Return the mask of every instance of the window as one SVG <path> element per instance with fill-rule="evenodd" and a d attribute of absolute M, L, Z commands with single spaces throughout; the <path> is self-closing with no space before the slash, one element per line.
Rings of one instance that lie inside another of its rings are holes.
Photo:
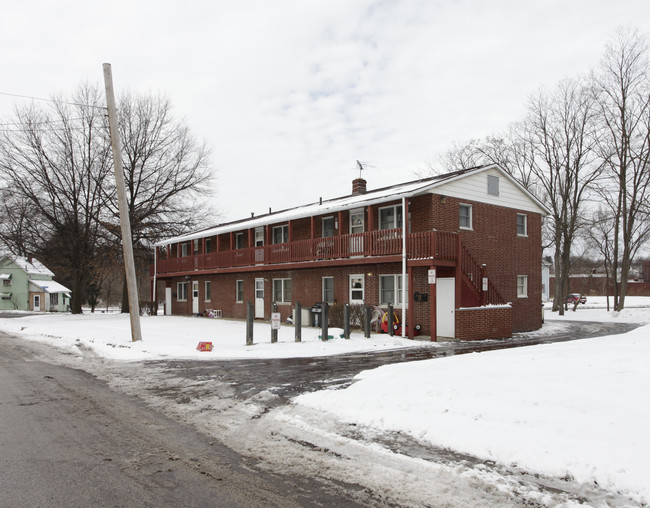
<path fill-rule="evenodd" d="M 364 304 L 364 275 L 350 275 L 350 304 Z"/>
<path fill-rule="evenodd" d="M 180 256 L 183 257 L 187 257 L 188 255 L 188 243 L 181 243 L 180 246 Z"/>
<path fill-rule="evenodd" d="M 274 302 L 279 303 L 291 303 L 291 279 L 273 279 L 273 294 Z"/>
<path fill-rule="evenodd" d="M 265 239 L 264 228 L 260 227 L 255 229 L 255 245 L 256 247 L 263 246 L 264 244 Z"/>
<path fill-rule="evenodd" d="M 187 282 L 178 282 L 177 285 L 177 301 L 187 301 Z"/>
<path fill-rule="evenodd" d="M 402 277 L 399 273 L 394 275 L 381 275 L 379 280 L 380 298 L 380 305 L 385 305 L 392 304 L 393 306 L 400 307 L 402 306 Z"/>
<path fill-rule="evenodd" d="M 462 229 L 472 229 L 472 205 L 462 204 L 461 203 L 459 213 L 459 227 Z"/>
<path fill-rule="evenodd" d="M 0 293 L 2 300 L 6 300 L 7 301 L 11 300 L 12 294 L 13 293 L 7 292 L 3 292 L 1 293 Z"/>
<path fill-rule="evenodd" d="M 59 295 L 58 293 L 50 293 L 50 305 L 52 306 L 56 306 L 58 305 Z"/>
<path fill-rule="evenodd" d="M 335 221 L 333 217 L 322 218 L 322 237 L 325 238 L 333 237 L 335 228 Z"/>
<path fill-rule="evenodd" d="M 273 244 L 282 244 L 288 242 L 288 225 L 279 226 L 273 227 Z"/>
<path fill-rule="evenodd" d="M 517 235 L 520 236 L 527 236 L 527 215 L 525 214 L 517 214 Z"/>
<path fill-rule="evenodd" d="M 193 242 L 193 252 L 195 255 L 199 253 L 199 241 L 198 239 L 194 239 Z"/>
<path fill-rule="evenodd" d="M 205 252 L 207 253 L 212 252 L 212 245 L 211 238 L 207 238 L 204 240 L 205 246 Z"/>
<path fill-rule="evenodd" d="M 205 285 L 204 290 L 205 288 L 204 295 L 204 299 L 207 303 L 211 301 L 211 281 L 205 281 Z"/>
<path fill-rule="evenodd" d="M 236 283 L 236 302 L 240 302 L 240 303 L 244 301 L 244 287 L 243 280 L 237 280 Z"/>
<path fill-rule="evenodd" d="M 235 234 L 235 249 L 239 250 L 243 248 L 244 246 L 244 232 L 240 232 Z"/>
<path fill-rule="evenodd" d="M 3 282 L 3 287 L 11 287 L 12 283 L 11 279 L 5 279 L 1 282 Z"/>
<path fill-rule="evenodd" d="M 334 277 L 322 277 L 322 301 L 330 304 L 334 303 Z"/>
<path fill-rule="evenodd" d="M 488 195 L 499 196 L 499 177 L 497 176 L 491 175 L 487 175 L 487 191 Z"/>
<path fill-rule="evenodd" d="M 379 230 L 393 229 L 398 228 L 402 226 L 402 205 L 394 205 L 396 206 L 385 207 L 379 209 Z"/>
<path fill-rule="evenodd" d="M 517 297 L 520 298 L 527 298 L 527 282 L 528 276 L 524 275 L 521 275 L 517 276 Z"/>

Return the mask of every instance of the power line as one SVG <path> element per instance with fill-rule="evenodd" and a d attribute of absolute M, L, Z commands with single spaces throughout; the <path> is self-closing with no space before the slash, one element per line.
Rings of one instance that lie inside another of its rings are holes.
<path fill-rule="evenodd" d="M 80 103 L 45 98 L 4 92 L 0 92 L 0 95 L 36 100 L 43 101 L 60 104 L 64 104 L 92 108 L 96 108 L 100 109 L 107 110 L 107 107 Z"/>

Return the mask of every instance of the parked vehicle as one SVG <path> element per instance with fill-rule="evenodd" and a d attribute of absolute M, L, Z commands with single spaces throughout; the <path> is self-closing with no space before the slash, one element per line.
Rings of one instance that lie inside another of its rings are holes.
<path fill-rule="evenodd" d="M 577 293 L 572 293 L 574 294 L 569 294 L 566 299 L 566 304 L 569 305 L 573 305 L 577 302 L 578 303 L 585 304 L 587 300 L 585 296 Z"/>

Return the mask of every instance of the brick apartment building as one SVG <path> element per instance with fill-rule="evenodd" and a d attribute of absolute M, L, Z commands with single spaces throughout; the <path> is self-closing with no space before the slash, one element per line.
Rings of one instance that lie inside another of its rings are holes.
<path fill-rule="evenodd" d="M 285 321 L 293 312 L 296 301 L 308 307 L 318 302 L 360 304 L 385 308 L 392 303 L 400 320 L 403 312 L 407 324 L 420 324 L 424 335 L 473 339 L 508 337 L 514 332 L 541 328 L 542 259 L 541 224 L 547 208 L 497 165 L 488 165 L 369 191 L 363 178 L 353 180 L 351 195 L 228 223 L 157 243 L 152 279 L 155 288 L 164 291 L 166 314 L 201 314 L 207 309 L 219 309 L 224 317 L 246 318 L 246 301 L 254 302 L 255 318 L 269 319 L 275 302 Z"/>

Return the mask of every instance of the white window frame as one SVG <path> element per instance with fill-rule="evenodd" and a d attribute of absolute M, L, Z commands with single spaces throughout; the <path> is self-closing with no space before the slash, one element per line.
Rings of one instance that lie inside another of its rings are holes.
<path fill-rule="evenodd" d="M 244 233 L 242 232 L 239 232 L 235 233 L 235 250 L 239 250 L 243 248 L 244 246 Z"/>
<path fill-rule="evenodd" d="M 385 306 L 391 303 L 394 308 L 402 308 L 402 274 L 384 274 L 379 276 L 379 306 Z M 389 290 L 384 290 L 384 281 L 384 280 L 393 279 L 394 302 L 390 302 L 384 299 L 384 292 Z M 406 279 L 407 288 L 405 289 L 408 295 L 408 279 Z M 408 300 L 405 305 L 408 307 Z"/>
<path fill-rule="evenodd" d="M 459 228 L 465 230 L 473 230 L 473 208 L 471 204 L 461 203 L 460 202 L 459 209 Z M 469 226 L 467 226 L 461 225 L 461 220 L 462 216 L 460 212 L 463 208 L 464 207 L 468 208 L 469 214 Z"/>
<path fill-rule="evenodd" d="M 332 276 L 324 276 L 326 277 L 322 277 L 322 301 L 327 303 L 331 305 L 334 303 L 334 277 Z M 326 281 L 331 281 L 331 299 L 327 299 L 326 290 Z"/>
<path fill-rule="evenodd" d="M 380 207 L 378 210 L 378 220 L 379 230 L 397 229 L 402 227 L 402 219 L 400 216 L 398 219 L 398 210 L 402 209 L 402 204 L 397 204 L 395 205 Z M 393 224 L 389 227 L 383 227 L 382 222 L 382 212 L 393 209 Z"/>
<path fill-rule="evenodd" d="M 211 281 L 205 281 L 204 284 L 204 301 L 207 302 L 211 302 Z"/>
<path fill-rule="evenodd" d="M 334 217 L 332 216 L 328 216 L 330 217 L 323 217 L 322 219 L 321 226 L 322 224 L 321 231 L 321 236 L 324 238 L 330 238 L 334 236 L 335 236 L 336 226 L 336 221 Z M 327 222 L 331 221 L 331 234 L 325 237 L 326 220 Z"/>
<path fill-rule="evenodd" d="M 188 284 L 187 280 L 182 282 L 178 282 L 177 285 L 177 301 L 181 301 L 185 302 L 187 301 L 188 291 Z"/>
<path fill-rule="evenodd" d="M 349 284 L 348 282 L 349 290 L 349 300 L 350 304 L 364 304 L 365 300 L 365 279 L 363 274 L 350 274 L 349 277 Z M 357 287 L 353 288 L 352 283 L 353 279 L 361 279 L 361 287 L 359 288 Z M 360 291 L 362 297 L 361 299 L 353 298 L 353 292 L 357 292 Z"/>
<path fill-rule="evenodd" d="M 180 245 L 180 257 L 187 257 L 188 255 L 188 242 L 182 242 Z"/>
<path fill-rule="evenodd" d="M 528 298 L 528 275 L 517 275 L 517 298 Z"/>
<path fill-rule="evenodd" d="M 284 305 L 291 304 L 292 294 L 292 286 L 290 278 L 277 278 L 272 280 L 273 301 L 279 305 Z M 280 299 L 275 298 L 279 292 Z M 278 283 L 280 287 L 279 290 L 277 289 Z"/>
<path fill-rule="evenodd" d="M 11 287 L 12 285 L 12 280 L 10 279 L 3 279 L 3 287 Z"/>
<path fill-rule="evenodd" d="M 527 237 L 527 214 L 519 214 L 518 212 L 517 217 L 517 225 L 516 223 L 517 231 L 517 236 L 523 237 Z M 524 232 L 522 233 L 520 232 L 519 227 L 519 218 L 523 216 L 523 226 Z"/>
<path fill-rule="evenodd" d="M 288 243 L 288 224 L 283 224 L 285 225 L 275 226 L 272 229 L 272 243 L 275 244 L 281 244 Z M 276 242 L 276 231 L 278 230 L 282 230 L 281 236 L 283 241 L 279 242 Z"/>
<path fill-rule="evenodd" d="M 244 299 L 244 281 L 242 280 L 236 280 L 236 288 L 235 293 L 236 303 L 243 303 Z"/>
<path fill-rule="evenodd" d="M 199 247 L 200 247 L 199 243 L 199 239 L 194 239 L 192 242 L 192 250 L 194 255 L 200 254 L 199 253 Z"/>

